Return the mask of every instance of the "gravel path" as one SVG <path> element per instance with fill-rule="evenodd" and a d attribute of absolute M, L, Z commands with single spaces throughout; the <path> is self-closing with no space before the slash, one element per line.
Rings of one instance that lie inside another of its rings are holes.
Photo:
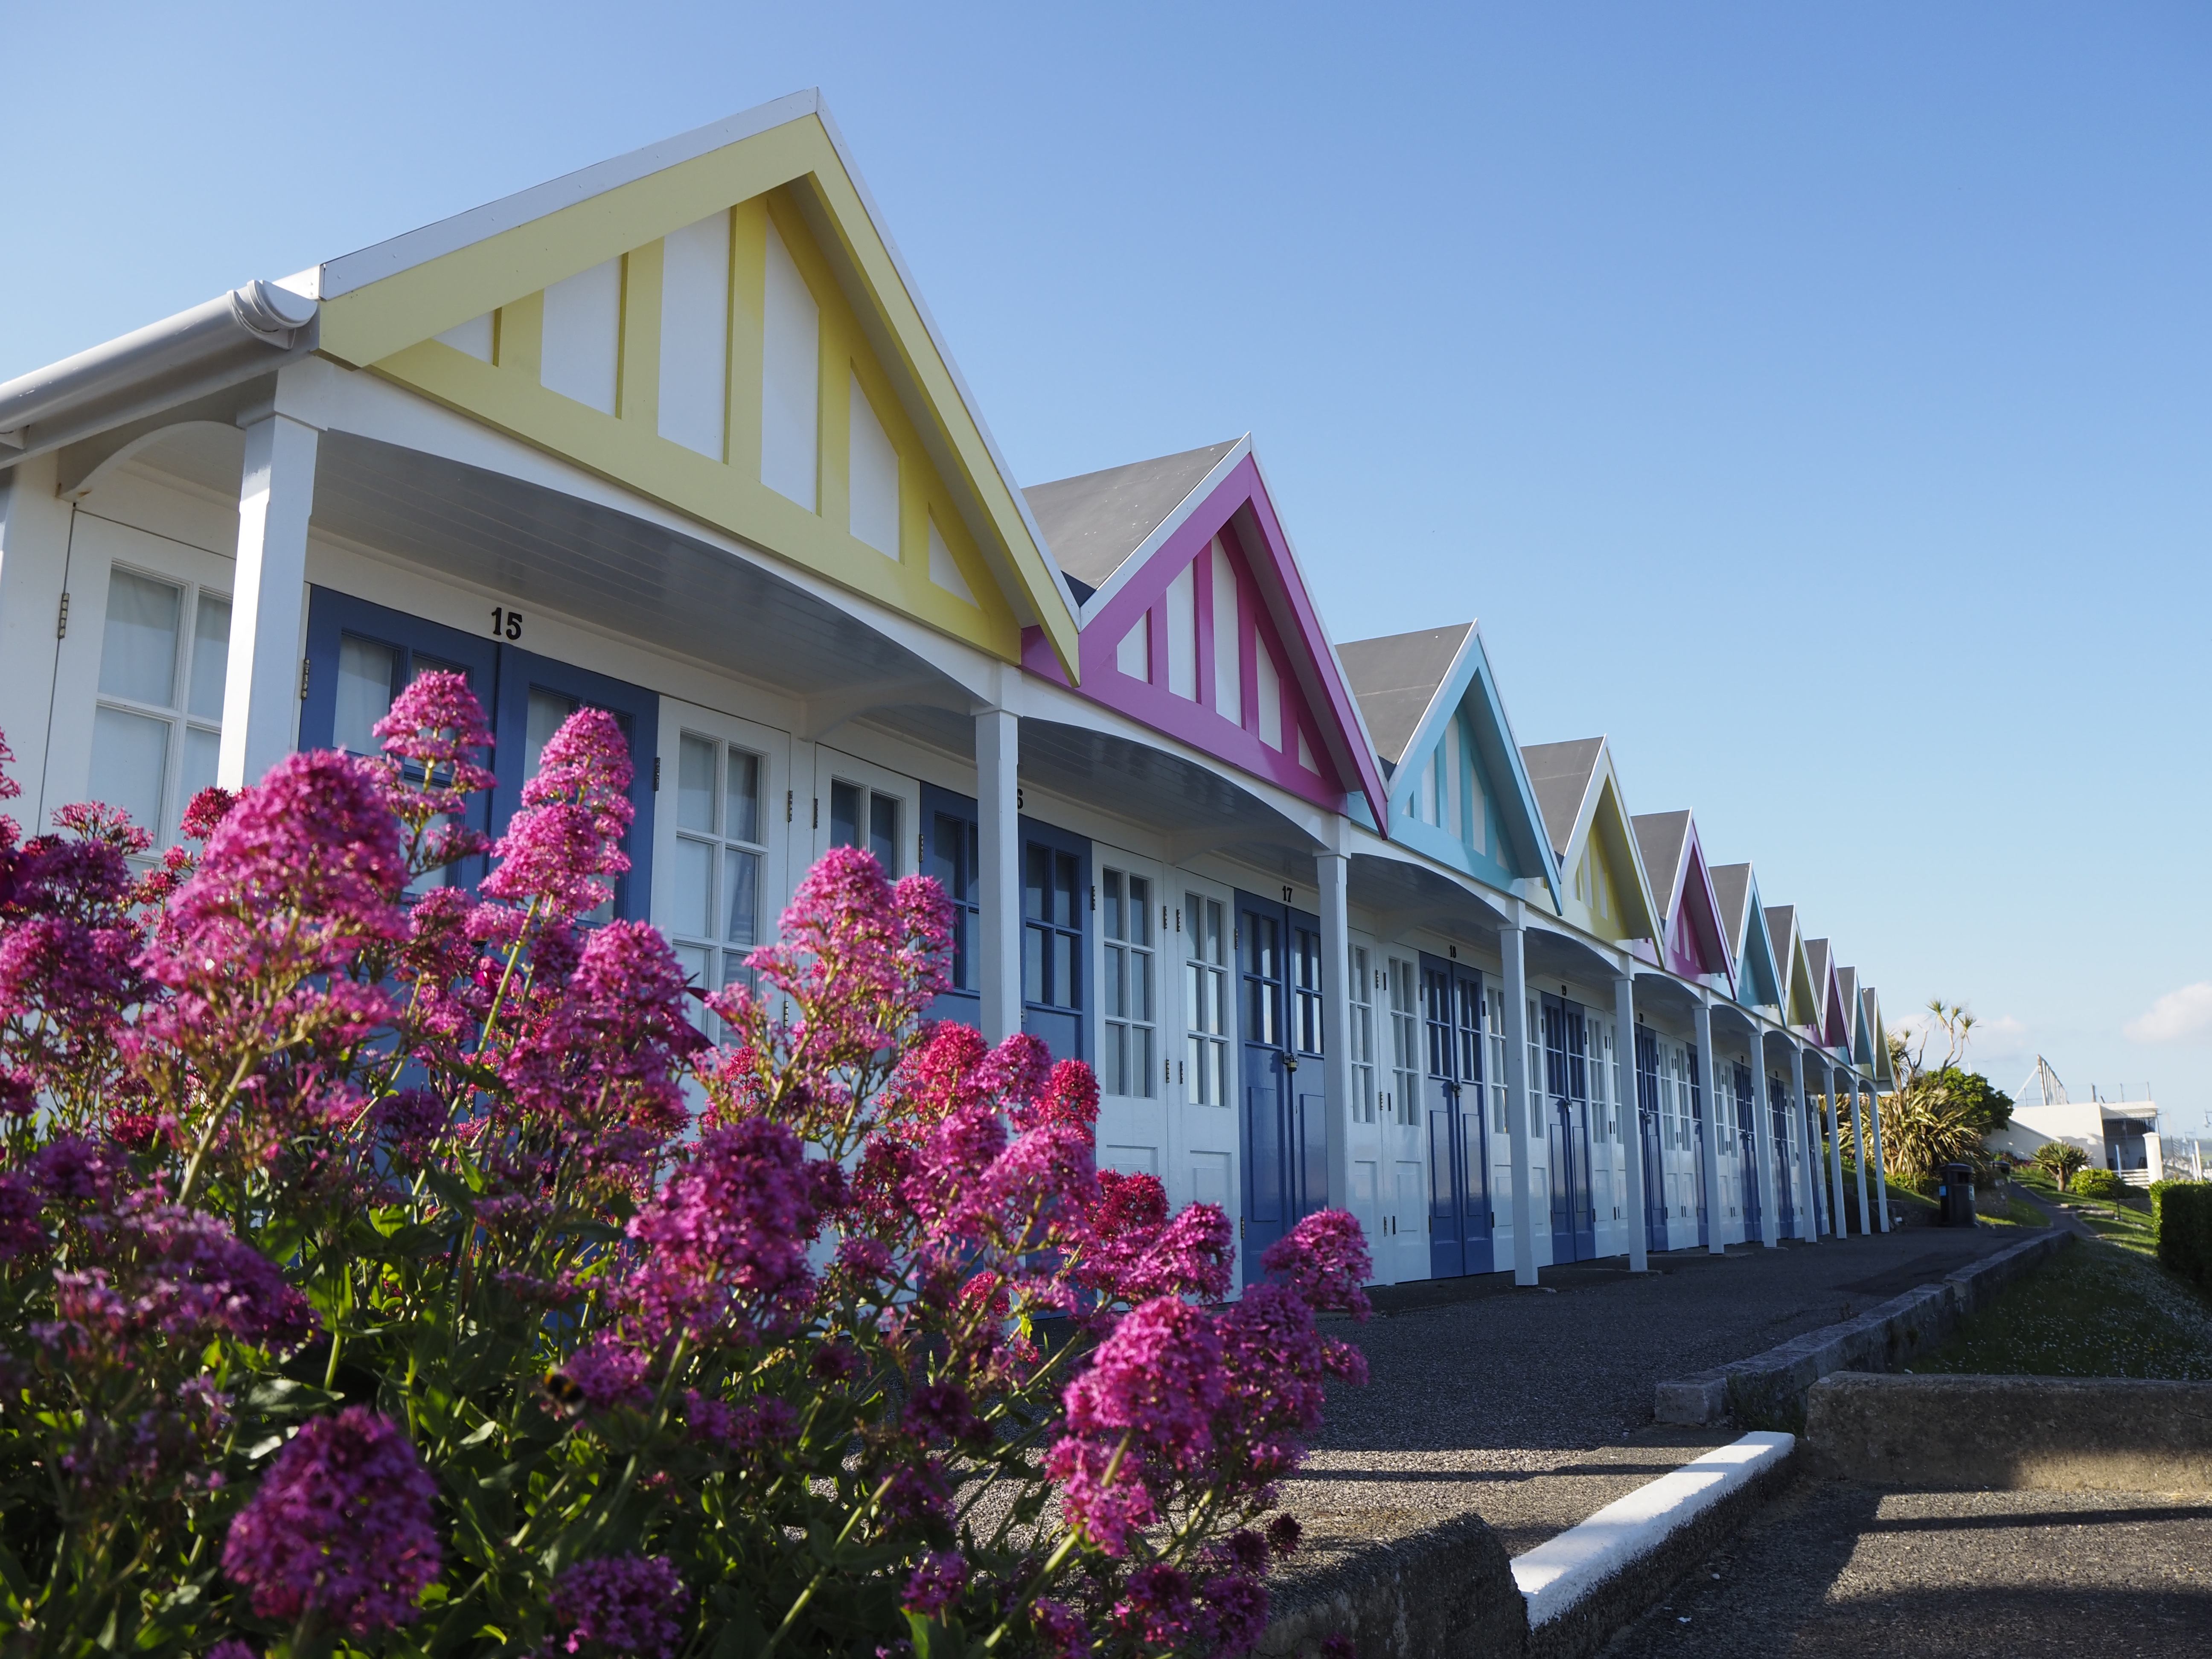
<path fill-rule="evenodd" d="M 1907 1653 L 1917 1659 L 2055 1659 L 2089 1651 L 2114 1659 L 2186 1659 L 2212 1655 L 2212 1504 L 2161 1494 L 2034 1492 L 1917 1493 L 1808 1480 L 1753 1518 L 1745 1530 L 1606 1650 L 1606 1659 L 1839 1659 Z"/>
<path fill-rule="evenodd" d="M 1411 1285 L 1376 1292 L 1377 1316 L 1364 1326 L 1334 1321 L 1328 1333 L 1356 1341 L 1370 1359 L 1370 1385 L 1331 1390 L 1326 1427 L 1304 1476 L 1285 1485 L 1284 1501 L 1309 1528 L 1297 1565 L 1307 1571 L 1471 1509 L 1498 1530 L 1509 1554 L 1519 1554 L 1703 1450 L 1736 1437 L 1732 1431 L 1657 1426 L 1650 1417 L 1656 1383 L 1754 1354 L 1810 1329 L 1852 1316 L 2012 1241 L 2005 1232 L 1912 1227 L 1875 1237 L 1734 1249 L 1720 1259 L 1701 1251 L 1654 1255 L 1652 1273 L 1637 1276 L 1612 1263 L 1544 1269 L 1545 1291 L 1515 1290 L 1508 1274 Z"/>

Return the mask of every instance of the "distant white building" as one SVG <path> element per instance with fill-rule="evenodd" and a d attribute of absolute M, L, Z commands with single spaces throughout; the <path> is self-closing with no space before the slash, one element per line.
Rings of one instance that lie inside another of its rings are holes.
<path fill-rule="evenodd" d="M 2087 1157 L 2088 1166 L 2113 1170 L 2131 1184 L 2142 1185 L 2165 1178 L 2166 1151 L 2160 1130 L 2160 1110 L 2154 1102 L 2072 1101 L 2048 1061 L 2039 1056 L 2036 1068 L 2015 1094 L 2009 1126 L 1986 1137 L 1988 1149 L 2031 1161 L 2039 1147 L 2057 1140 L 2079 1146 Z M 2176 1174 L 2193 1172 L 2185 1164 Z"/>

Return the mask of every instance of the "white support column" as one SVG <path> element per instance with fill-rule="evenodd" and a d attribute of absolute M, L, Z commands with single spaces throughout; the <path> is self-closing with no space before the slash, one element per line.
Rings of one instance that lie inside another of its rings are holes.
<path fill-rule="evenodd" d="M 1863 1125 L 1864 1111 L 1856 1075 L 1845 1067 L 1838 1072 L 1839 1083 L 1850 1091 L 1856 1191 L 1860 1224 L 1859 1231 L 1863 1236 L 1873 1231 L 1867 1169 L 1866 1142 Z"/>
<path fill-rule="evenodd" d="M 1626 1161 L 1626 1205 L 1631 1271 L 1648 1272 L 1648 1245 L 1644 1179 L 1640 1088 L 1635 1057 L 1633 978 L 1631 971 L 1618 975 L 1613 981 L 1617 1105 L 1622 1128 L 1621 1154 Z"/>
<path fill-rule="evenodd" d="M 1698 1086 L 1704 1104 L 1701 1164 L 1708 1249 L 1710 1254 L 1724 1254 L 1725 1244 L 1722 1237 L 1718 1150 L 1720 1123 L 1709 994 L 1701 993 L 1692 1010 L 1694 1032 L 1698 1057 Z"/>
<path fill-rule="evenodd" d="M 1516 1285 L 1534 1285 L 1539 1280 L 1534 1258 L 1529 1135 L 1531 1083 L 1528 1074 L 1527 992 L 1523 928 L 1514 922 L 1499 929 L 1505 1006 L 1506 1075 L 1510 1141 L 1514 1268 Z"/>
<path fill-rule="evenodd" d="M 217 782 L 234 790 L 258 781 L 294 746 L 304 672 L 300 653 L 306 607 L 306 543 L 313 501 L 319 434 L 314 428 L 273 410 L 247 426 L 239 506 L 240 525 Z"/>
<path fill-rule="evenodd" d="M 1316 856 L 1323 956 L 1323 1076 L 1327 1112 L 1326 1162 L 1328 1205 L 1349 1210 L 1352 1208 L 1350 1164 L 1352 1110 L 1351 974 L 1348 915 L 1348 855 L 1337 852 L 1322 852 Z"/>
<path fill-rule="evenodd" d="M 1826 1106 L 1826 1126 L 1829 1151 L 1828 1162 L 1828 1182 L 1831 1208 L 1830 1232 L 1839 1239 L 1849 1237 L 1844 1203 L 1844 1191 L 1840 1154 L 1841 1142 L 1838 1099 L 1834 1085 L 1833 1067 L 1824 1061 L 1820 1079 Z"/>
<path fill-rule="evenodd" d="M 1791 1094 L 1790 1114 L 1798 1144 L 1798 1172 L 1803 1192 L 1801 1236 L 1817 1243 L 1822 1231 L 1823 1201 L 1814 1127 L 1806 1087 L 1802 1048 L 1794 1037 L 1788 1037 L 1788 1048 Z"/>
<path fill-rule="evenodd" d="M 1877 1187 L 1876 1212 L 1880 1231 L 1887 1234 L 1890 1230 L 1890 1219 L 1887 1200 L 1886 1174 L 1882 1153 L 1879 1095 L 1873 1080 L 1869 1079 L 1867 1085 L 1868 1097 L 1871 1103 L 1872 1155 Z"/>
<path fill-rule="evenodd" d="M 1749 1020 L 1748 1056 L 1752 1076 L 1754 1146 L 1757 1149 L 1760 1198 L 1763 1211 L 1761 1241 L 1765 1249 L 1778 1249 L 1780 1220 L 1771 1104 L 1769 1101 L 1763 1032 L 1754 1017 L 1747 1016 Z"/>
<path fill-rule="evenodd" d="M 995 1044 L 1022 1029 L 1022 929 L 1018 771 L 1019 717 L 1009 709 L 992 708 L 975 715 L 979 824 L 981 1029 L 986 1040 Z"/>
<path fill-rule="evenodd" d="M 26 821 L 26 834 L 36 835 L 48 827 L 42 809 L 42 788 L 68 563 L 72 507 L 55 495 L 58 454 L 49 453 L 0 472 L 0 730 L 15 757 L 9 774 L 24 793 L 15 802 L 15 815 Z M 76 617 L 77 627 L 97 628 L 101 621 L 95 614 Z"/>

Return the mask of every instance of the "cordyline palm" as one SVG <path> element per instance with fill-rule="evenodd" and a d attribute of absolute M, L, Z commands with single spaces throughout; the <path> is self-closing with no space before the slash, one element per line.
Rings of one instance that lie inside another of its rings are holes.
<path fill-rule="evenodd" d="M 1981 1148 L 1981 1135 L 1966 1110 L 1951 1099 L 1944 1078 L 1955 1073 L 1964 1056 L 1976 1018 L 1962 1004 L 1948 1004 L 1937 997 L 1926 1005 L 1934 1026 L 1923 1030 L 1917 1047 L 1905 1033 L 1891 1033 L 1887 1041 L 1896 1088 L 1881 1102 L 1883 1164 L 1888 1175 L 1901 1179 L 1922 1179 L 1944 1163 L 1968 1159 Z M 1927 1040 L 1936 1027 L 1947 1036 L 1947 1051 L 1942 1064 L 1930 1067 L 1924 1063 Z"/>

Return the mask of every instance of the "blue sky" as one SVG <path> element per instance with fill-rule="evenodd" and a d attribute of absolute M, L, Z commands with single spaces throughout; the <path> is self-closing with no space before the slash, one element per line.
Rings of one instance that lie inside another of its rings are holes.
<path fill-rule="evenodd" d="M 199 4 L 20 8 L 4 23 L 9 180 L 0 216 L 0 380 L 261 276 L 279 275 L 799 87 L 822 87 L 1016 473 L 1026 483 L 1253 432 L 1333 631 L 1341 640 L 1479 616 L 1523 741 L 1611 733 L 1634 811 L 1693 807 L 1713 857 L 1755 860 L 1769 902 L 1796 903 L 1902 1014 L 1933 994 L 1969 1002 L 1986 1022 L 1973 1057 L 2010 1088 L 2043 1051 L 2076 1091 L 2155 1088 L 2175 1127 L 2204 1127 L 2212 1103 L 2212 878 L 2205 868 L 2208 544 L 2211 539 L 2212 12 L 2180 4 L 1344 8 L 573 5 L 301 8 L 259 17 Z"/>

